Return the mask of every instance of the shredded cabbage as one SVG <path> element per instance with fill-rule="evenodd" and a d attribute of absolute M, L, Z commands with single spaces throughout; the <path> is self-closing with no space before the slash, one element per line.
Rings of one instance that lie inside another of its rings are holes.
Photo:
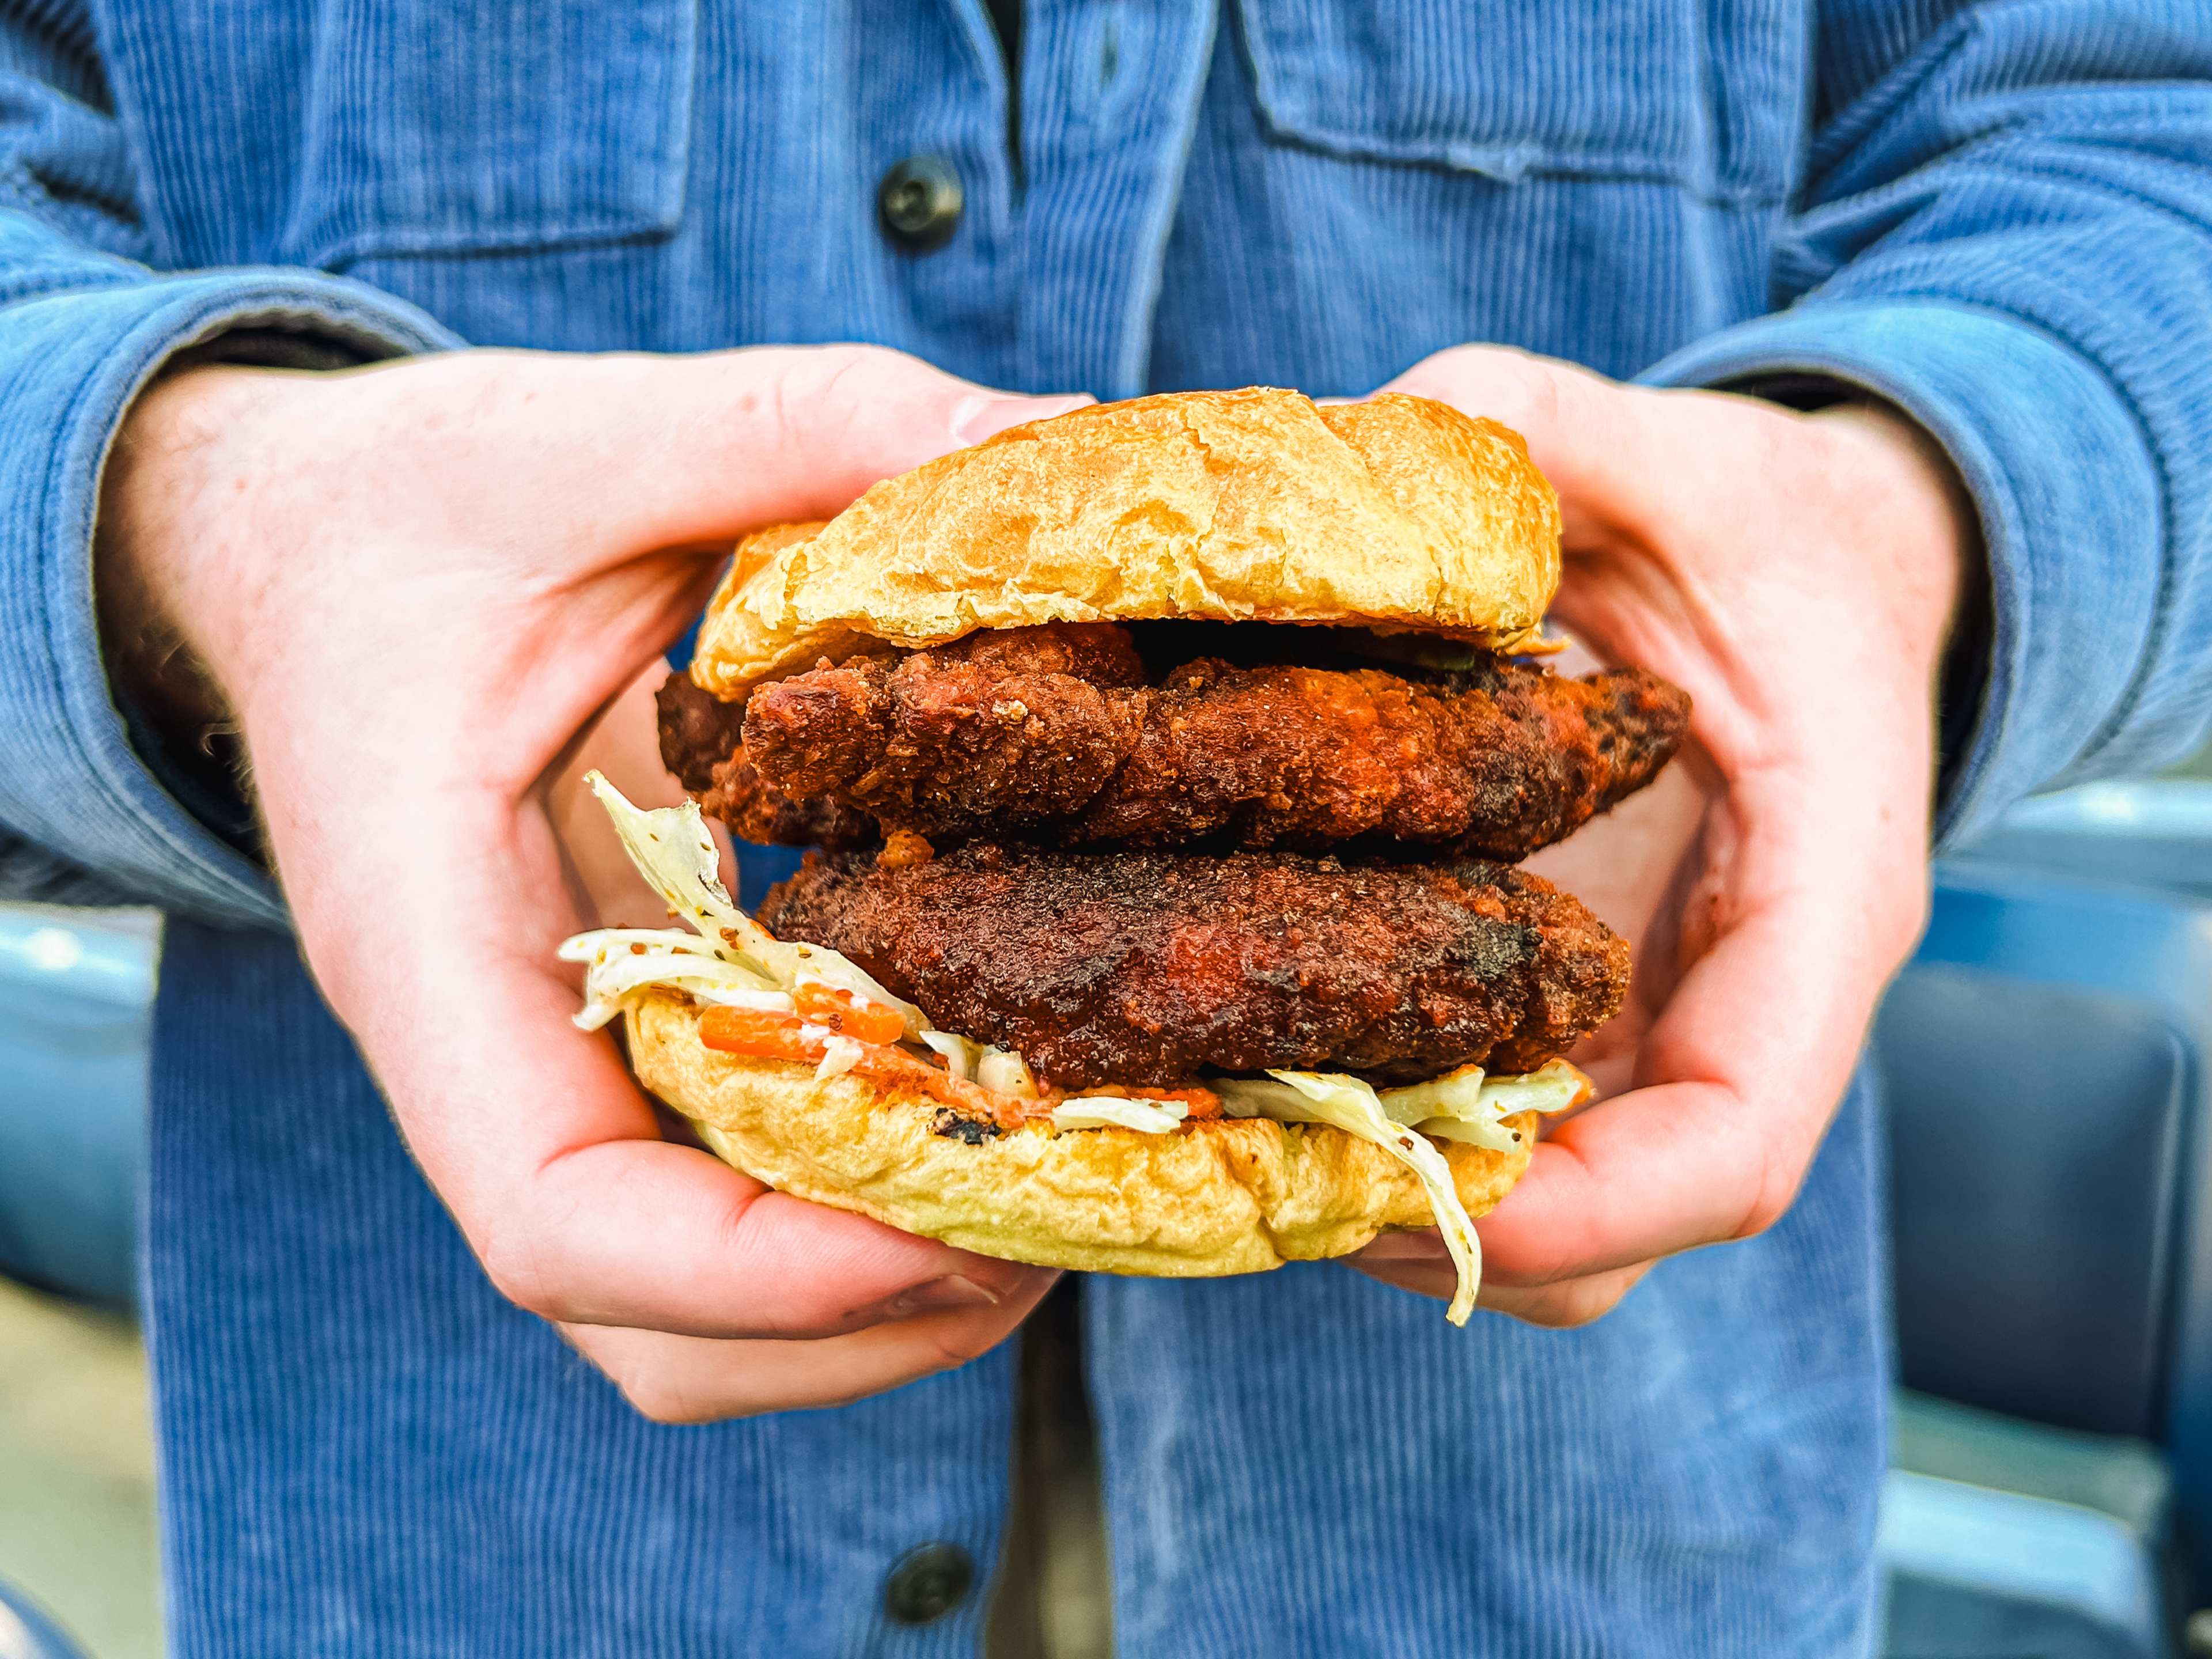
<path fill-rule="evenodd" d="M 994 1048 L 985 1048 L 975 1065 L 975 1079 L 982 1088 L 1025 1099 L 1036 1099 L 1040 1093 L 1035 1078 L 1023 1056 L 1018 1051 Z"/>
<path fill-rule="evenodd" d="M 831 1035 L 825 1041 L 823 1055 L 814 1073 L 814 1082 L 823 1082 L 852 1070 L 864 1056 L 864 1046 L 855 1039 L 841 1035 Z"/>
<path fill-rule="evenodd" d="M 972 1081 L 988 1090 L 1024 1099 L 1036 1099 L 1041 1091 L 1024 1057 L 1018 1051 L 987 1045 L 956 1033 L 929 1030 L 921 1033 L 919 1040 L 944 1060 L 949 1074 L 962 1080 Z"/>
<path fill-rule="evenodd" d="M 1425 1120 L 1413 1126 L 1431 1140 L 1443 1140 L 1475 1145 L 1494 1152 L 1511 1152 L 1521 1145 L 1518 1133 L 1493 1122 L 1475 1121 L 1449 1117 L 1439 1117 Z"/>
<path fill-rule="evenodd" d="M 1589 1098 L 1595 1092 L 1590 1079 L 1570 1061 L 1556 1058 L 1531 1073 L 1489 1078 L 1481 1087 L 1480 1102 L 1483 1109 L 1507 1116 L 1531 1110 L 1548 1115 L 1564 1112 Z"/>
<path fill-rule="evenodd" d="M 1421 1084 L 1380 1091 L 1377 1097 L 1386 1115 L 1395 1122 L 1414 1127 L 1430 1119 L 1462 1119 L 1471 1124 L 1478 1121 L 1480 1093 L 1486 1076 L 1482 1066 L 1469 1065 Z"/>
<path fill-rule="evenodd" d="M 615 1018 L 629 997 L 645 988 L 658 986 L 683 990 L 701 1001 L 760 1007 L 765 1000 L 787 1012 L 793 1006 L 788 995 L 773 989 L 769 981 L 747 967 L 721 959 L 690 935 L 634 929 L 608 929 L 574 936 L 562 944 L 558 953 L 563 960 L 587 963 L 584 1006 L 572 1019 L 581 1030 L 596 1030 Z"/>
<path fill-rule="evenodd" d="M 1589 1080 L 1570 1062 L 1555 1059 L 1532 1073 L 1491 1078 L 1477 1066 L 1466 1066 L 1426 1083 L 1379 1091 L 1378 1099 L 1391 1121 L 1413 1127 L 1431 1138 L 1477 1145 L 1500 1152 L 1511 1152 L 1522 1144 L 1519 1132 L 1507 1127 L 1504 1120 L 1529 1110 L 1549 1114 L 1567 1110 L 1588 1096 Z"/>
<path fill-rule="evenodd" d="M 558 956 L 563 961 L 586 962 L 593 960 L 599 955 L 639 945 L 652 951 L 680 951 L 708 957 L 718 957 L 716 948 L 704 939 L 669 929 L 614 927 L 594 930 L 570 937 L 558 947 Z"/>
<path fill-rule="evenodd" d="M 1422 1183 L 1441 1234 L 1459 1272 L 1457 1285 L 1446 1312 L 1454 1325 L 1464 1325 L 1471 1314 L 1480 1279 L 1480 1248 L 1473 1223 L 1459 1197 L 1448 1164 L 1435 1146 L 1408 1127 L 1391 1121 L 1370 1085 L 1348 1075 L 1279 1070 L 1269 1072 L 1273 1085 L 1249 1079 L 1225 1079 L 1216 1087 L 1230 1115 L 1327 1124 L 1374 1144 L 1409 1168 Z"/>
<path fill-rule="evenodd" d="M 696 803 L 687 799 L 680 807 L 645 810 L 636 807 L 595 769 L 585 778 L 607 813 L 635 867 L 677 915 L 690 923 L 714 957 L 750 973 L 758 982 L 753 988 L 789 990 L 805 981 L 818 981 L 848 991 L 858 999 L 897 1011 L 905 1021 L 908 1036 L 917 1037 L 930 1028 L 920 1009 L 888 992 L 857 965 L 827 947 L 780 941 L 738 908 L 719 877 L 719 854 Z M 641 979 L 631 969 L 624 996 L 654 983 L 685 988 L 682 978 L 702 979 L 693 963 L 677 964 L 673 958 L 695 955 L 698 948 L 675 930 L 600 930 L 624 935 L 632 942 L 658 940 L 672 959 L 667 976 Z M 580 935 L 562 948 L 567 951 L 593 935 Z M 587 1002 L 586 1014 L 609 1019 Z"/>
<path fill-rule="evenodd" d="M 921 1033 L 920 1041 L 944 1060 L 948 1073 L 959 1080 L 972 1082 L 978 1060 L 984 1051 L 984 1046 L 958 1034 L 933 1030 Z"/>
<path fill-rule="evenodd" d="M 1150 1133 L 1168 1133 L 1182 1125 L 1188 1110 L 1184 1102 L 1139 1100 L 1114 1096 L 1071 1097 L 1054 1109 L 1050 1118 L 1055 1131 L 1118 1127 Z"/>

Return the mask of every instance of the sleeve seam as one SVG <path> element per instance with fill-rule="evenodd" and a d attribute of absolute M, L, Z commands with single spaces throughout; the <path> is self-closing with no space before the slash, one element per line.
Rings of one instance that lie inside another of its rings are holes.
<path fill-rule="evenodd" d="M 249 899 L 256 909 L 263 908 L 262 898 L 240 872 L 222 867 L 222 860 L 209 858 L 206 849 L 192 846 L 155 815 L 141 811 L 131 799 L 126 780 L 115 776 L 105 757 L 87 743 L 75 720 L 65 718 L 62 723 L 68 746 L 88 775 L 96 778 L 111 801 L 131 816 L 136 826 L 191 868 L 198 878 L 226 890 L 227 896 Z M 90 548 L 62 547 L 69 527 L 55 521 L 55 505 L 69 499 L 67 479 L 77 459 L 76 441 L 58 445 L 46 470 L 38 532 L 49 550 L 70 558 L 91 559 Z M 198 340 L 215 322 L 211 317 L 163 349 L 150 354 L 122 390 L 120 404 L 125 410 L 169 356 Z M 113 360 L 105 355 L 94 357 L 70 392 L 68 404 L 73 428 L 82 418 L 94 388 Z M 40 604 L 44 647 L 58 684 L 64 683 L 68 657 L 55 633 L 57 620 L 51 603 Z M 88 485 L 96 492 L 110 458 L 117 428 L 111 424 L 101 437 Z"/>
<path fill-rule="evenodd" d="M 259 924 L 283 923 L 282 893 L 210 833 L 204 844 L 146 799 L 149 792 L 172 804 L 180 821 L 190 814 L 142 764 L 137 775 L 118 769 L 118 751 L 88 735 L 87 722 L 112 719 L 118 727 L 116 742 L 126 744 L 111 689 L 89 684 L 77 665 L 76 644 L 62 635 L 71 621 L 57 608 L 57 597 L 89 599 L 91 538 L 98 522 L 96 493 L 78 523 L 76 480 L 94 493 L 110 459 L 120 420 L 143 388 L 177 354 L 228 330 L 245 326 L 318 327 L 365 343 L 380 337 L 398 351 L 437 348 L 443 343 L 405 315 L 380 319 L 368 299 L 337 291 L 319 310 L 301 281 L 327 280 L 319 273 L 237 272 L 234 287 L 194 292 L 209 273 L 185 273 L 156 278 L 149 288 L 174 283 L 179 291 L 159 296 L 106 348 L 96 353 L 65 392 L 55 445 L 39 478 L 40 500 L 30 528 L 38 547 L 33 566 L 57 573 L 40 579 L 35 627 L 56 698 L 58 754 L 92 781 L 130 839 L 145 851 L 176 861 L 179 904 L 243 913 Z M 82 571 L 60 569 L 59 559 L 84 562 Z M 92 649 L 99 650 L 96 621 L 91 622 Z"/>

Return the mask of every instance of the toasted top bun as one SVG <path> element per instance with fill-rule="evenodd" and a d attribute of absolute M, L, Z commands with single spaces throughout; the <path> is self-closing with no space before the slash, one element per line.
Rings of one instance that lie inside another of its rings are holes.
<path fill-rule="evenodd" d="M 756 684 L 879 641 L 909 648 L 943 643 L 973 631 L 1054 622 L 1188 617 L 1418 629 L 1506 652 L 1534 637 L 1559 578 L 1557 499 L 1515 432 L 1434 401 L 1395 394 L 1324 409 L 1294 391 L 1255 389 L 1165 394 L 1090 408 L 1018 427 L 876 485 L 827 525 L 780 526 L 746 540 L 711 605 L 691 667 L 695 681 L 728 701 Z"/>
<path fill-rule="evenodd" d="M 1384 1229 L 1433 1225 L 1429 1203 L 1415 1177 L 1377 1147 L 1332 1127 L 1253 1119 L 1205 1121 L 1163 1135 L 1115 1127 L 1057 1132 L 1038 1123 L 973 1145 L 932 1131 L 939 1107 L 921 1092 L 844 1075 L 817 1082 L 807 1065 L 734 1057 L 707 1048 L 698 1036 L 699 1009 L 684 998 L 660 993 L 641 999 L 626 1015 L 632 1066 L 644 1085 L 685 1117 L 722 1159 L 777 1189 L 994 1257 L 1073 1269 L 1181 1278 L 1244 1273 L 1354 1251 Z M 1522 1133 L 1522 1148 L 1509 1155 L 1462 1143 L 1439 1144 L 1471 1216 L 1493 1208 L 1526 1170 L 1537 1129 L 1534 1113 L 1507 1120 Z"/>

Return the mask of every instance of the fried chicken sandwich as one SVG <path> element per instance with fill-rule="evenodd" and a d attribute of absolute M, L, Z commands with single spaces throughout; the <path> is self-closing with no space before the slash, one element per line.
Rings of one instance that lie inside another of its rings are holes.
<path fill-rule="evenodd" d="M 1587 1097 L 1565 1052 L 1620 1008 L 1629 948 L 1576 899 L 1514 865 L 1650 781 L 1686 732 L 1687 696 L 1632 666 L 1571 679 L 1543 667 L 1542 618 L 1559 575 L 1558 504 L 1516 434 L 1438 404 L 1396 395 L 1323 408 L 1291 392 L 1257 389 L 1148 397 L 1033 422 L 875 486 L 838 518 L 749 538 L 713 602 L 691 668 L 660 693 L 662 755 L 695 803 L 644 813 L 595 782 L 634 860 L 688 928 L 600 930 L 564 947 L 587 968 L 584 1024 L 623 1018 L 636 1074 L 728 1162 L 779 1188 L 988 1254 L 1052 1266 L 1173 1276 L 1236 1273 L 1353 1251 L 1384 1229 L 1439 1226 L 1462 1270 L 1450 1316 L 1465 1321 L 1480 1269 L 1471 1219 L 1498 1201 L 1528 1165 L 1539 1117 Z M 742 838 L 817 848 L 748 918 L 723 890 L 701 809 Z"/>

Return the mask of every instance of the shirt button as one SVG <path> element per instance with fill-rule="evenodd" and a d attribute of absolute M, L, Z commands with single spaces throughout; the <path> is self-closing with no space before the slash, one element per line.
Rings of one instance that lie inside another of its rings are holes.
<path fill-rule="evenodd" d="M 879 185 L 878 198 L 879 220 L 886 234 L 901 246 L 917 253 L 939 247 L 951 237 L 963 208 L 963 194 L 958 176 L 948 162 L 935 155 L 922 155 L 902 159 L 886 172 Z"/>
<path fill-rule="evenodd" d="M 954 1608 L 970 1589 L 975 1576 L 974 1561 L 967 1551 L 956 1544 L 933 1541 L 907 1553 L 893 1567 L 885 1582 L 884 1607 L 888 1618 L 902 1625 L 920 1626 L 933 1622 Z"/>

